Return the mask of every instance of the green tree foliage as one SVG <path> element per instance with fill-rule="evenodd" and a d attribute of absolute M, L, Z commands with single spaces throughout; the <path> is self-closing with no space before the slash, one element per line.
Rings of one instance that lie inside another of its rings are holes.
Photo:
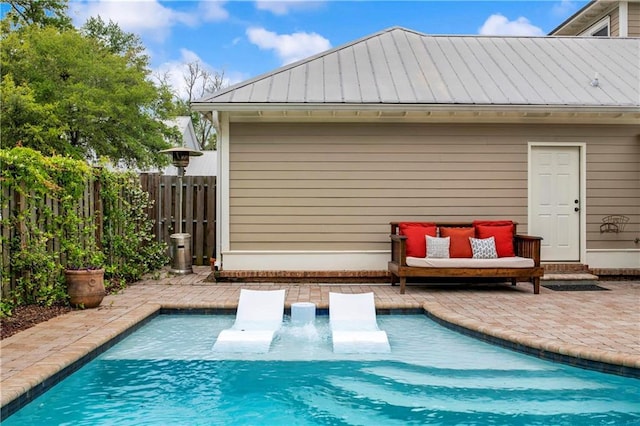
<path fill-rule="evenodd" d="M 27 25 L 12 31 L 5 35 L 0 46 L 0 59 L 2 82 L 2 97 L 12 102 L 3 102 L 0 113 L 1 139 L 3 147 L 20 145 L 38 150 L 46 155 L 59 154 L 88 159 L 105 156 L 115 163 L 143 166 L 165 164 L 167 159 L 158 153 L 176 133 L 162 123 L 169 111 L 166 89 L 158 88 L 149 79 L 148 58 L 142 54 L 142 46 L 137 38 L 122 32 L 115 24 L 93 19 L 84 34 L 73 29 L 61 29 L 50 26 Z"/>
<path fill-rule="evenodd" d="M 10 141 L 21 145 L 25 139 L 30 144 L 36 146 L 45 146 L 48 142 L 51 151 L 63 152 L 65 148 L 63 143 L 64 133 L 60 130 L 62 126 L 59 122 L 53 105 L 49 104 L 41 105 L 36 100 L 36 95 L 28 84 L 16 85 L 11 75 L 4 75 L 0 85 L 1 111 L 0 123 L 2 131 L 1 136 L 3 143 Z"/>
<path fill-rule="evenodd" d="M 122 31 L 118 25 L 111 20 L 107 24 L 99 17 L 90 17 L 80 30 L 82 34 L 97 41 L 108 50 L 112 54 L 121 56 L 126 58 L 129 65 L 138 67 L 140 70 L 145 71 L 149 62 L 149 57 L 144 54 L 145 48 L 140 37 L 135 34 Z"/>
<path fill-rule="evenodd" d="M 8 23 L 15 27 L 30 25 L 45 26 L 51 26 L 63 29 L 68 29 L 72 28 L 72 23 L 67 14 L 68 0 L 10 0 L 3 2 L 8 5 L 10 9 L 7 13 L 6 18 Z"/>

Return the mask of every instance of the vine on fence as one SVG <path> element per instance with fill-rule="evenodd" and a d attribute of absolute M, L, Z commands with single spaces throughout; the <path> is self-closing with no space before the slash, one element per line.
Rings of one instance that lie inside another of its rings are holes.
<path fill-rule="evenodd" d="M 50 305 L 67 301 L 67 295 L 64 280 L 64 269 L 93 268 L 104 268 L 107 281 L 120 287 L 167 263 L 165 244 L 154 241 L 152 230 L 153 223 L 145 213 L 150 201 L 147 193 L 141 190 L 138 176 L 130 172 L 117 172 L 104 167 L 92 168 L 84 162 L 60 156 L 46 157 L 32 149 L 16 147 L 9 150 L 0 150 L 0 181 L 2 185 L 0 204 L 2 211 L 0 220 L 2 251 L 0 257 L 2 293 L 0 304 L 0 315 L 9 315 L 13 306 L 29 304 Z M 96 214 L 91 197 L 99 197 L 104 209 Z M 96 181 L 100 190 L 93 192 Z"/>
<path fill-rule="evenodd" d="M 107 260 L 105 268 L 106 277 L 111 278 L 119 283 L 124 283 L 138 280 L 144 273 L 154 270 L 167 263 L 168 259 L 166 255 L 167 249 L 166 244 L 156 242 L 152 231 L 153 225 L 146 212 L 151 203 L 149 194 L 141 189 L 138 175 L 131 172 L 123 173 L 116 173 L 103 168 L 100 172 L 101 187 L 104 205 L 104 235 L 102 240 Z"/>

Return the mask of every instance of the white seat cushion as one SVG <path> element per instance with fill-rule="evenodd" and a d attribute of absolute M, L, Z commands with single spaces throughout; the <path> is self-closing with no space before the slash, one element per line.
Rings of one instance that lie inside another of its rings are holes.
<path fill-rule="evenodd" d="M 428 258 L 406 257 L 407 266 L 422 267 L 449 268 L 527 268 L 535 266 L 534 260 L 530 258 L 516 257 L 506 257 L 491 259 L 457 258 L 439 259 L 441 258 Z"/>

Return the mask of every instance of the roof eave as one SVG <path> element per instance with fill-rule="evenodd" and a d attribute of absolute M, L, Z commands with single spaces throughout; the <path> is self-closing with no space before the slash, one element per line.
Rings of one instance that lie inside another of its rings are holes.
<path fill-rule="evenodd" d="M 231 122 L 278 122 L 282 121 L 299 122 L 398 122 L 451 123 L 455 122 L 474 123 L 537 123 L 560 124 L 595 124 L 636 125 L 640 120 L 640 106 L 586 106 L 564 105 L 479 105 L 407 104 L 198 104 L 196 110 L 211 113 L 217 117 L 218 113 L 227 113 Z"/>
<path fill-rule="evenodd" d="M 587 15 L 591 13 L 595 15 L 599 15 L 616 6 L 617 2 L 610 1 L 606 2 L 602 1 L 592 0 L 554 29 L 547 34 L 551 36 L 561 35 L 560 33 L 567 29 L 571 33 L 570 36 L 575 36 L 575 32 L 579 31 L 584 26 L 584 22 L 579 21 L 586 19 L 586 22 L 593 20 L 593 17 Z"/>
<path fill-rule="evenodd" d="M 551 104 L 538 105 L 534 104 L 434 104 L 428 103 L 414 104 L 362 103 L 217 103 L 199 102 L 192 105 L 193 110 L 204 112 L 216 111 L 221 112 L 246 111 L 303 111 L 326 110 L 347 111 L 360 110 L 372 110 L 395 111 L 399 110 L 414 111 L 424 111 L 428 110 L 443 111 L 461 111 L 465 110 L 474 111 L 500 112 L 521 111 L 530 111 L 565 112 L 570 111 L 595 113 L 599 112 L 640 113 L 640 104 L 636 105 L 577 105 L 565 104 L 561 105 Z"/>

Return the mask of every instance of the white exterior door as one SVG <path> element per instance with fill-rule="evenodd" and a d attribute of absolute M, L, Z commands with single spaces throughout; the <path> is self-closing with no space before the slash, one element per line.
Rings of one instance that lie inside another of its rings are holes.
<path fill-rule="evenodd" d="M 530 205 L 532 222 L 530 226 L 531 235 L 543 236 L 541 256 L 542 261 L 580 261 L 580 211 L 581 207 L 580 190 L 580 148 L 576 146 L 533 146 L 531 152 L 531 196 Z"/>

